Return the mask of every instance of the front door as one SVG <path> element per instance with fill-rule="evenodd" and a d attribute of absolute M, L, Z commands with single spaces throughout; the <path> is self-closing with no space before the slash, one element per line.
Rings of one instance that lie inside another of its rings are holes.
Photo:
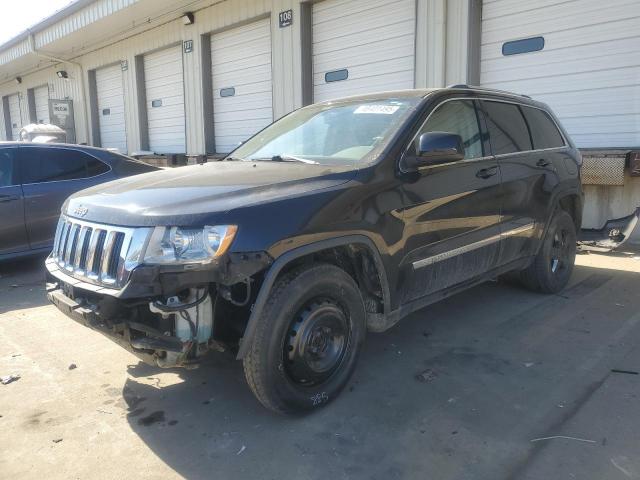
<path fill-rule="evenodd" d="M 498 164 L 486 151 L 487 147 L 482 137 L 476 101 L 468 99 L 449 99 L 437 105 L 419 131 L 409 149 L 415 152 L 420 134 L 428 132 L 447 132 L 461 135 L 465 149 L 465 158 L 461 161 L 423 168 L 415 178 L 406 182 L 403 187 L 406 200 L 404 212 L 405 230 L 405 253 L 400 270 L 399 297 L 405 303 L 479 276 L 496 265 L 500 241 L 500 173 Z"/>
<path fill-rule="evenodd" d="M 16 148 L 6 147 L 0 149 L 0 255 L 9 254 L 30 250 L 25 227 L 23 197 L 15 156 Z"/>

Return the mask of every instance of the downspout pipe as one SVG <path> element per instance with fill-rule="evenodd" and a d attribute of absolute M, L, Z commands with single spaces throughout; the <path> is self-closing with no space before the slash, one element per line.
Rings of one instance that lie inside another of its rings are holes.
<path fill-rule="evenodd" d="M 29 42 L 31 50 L 34 54 L 42 58 L 60 63 L 72 65 L 78 67 L 80 74 L 80 92 L 83 106 L 84 120 L 85 142 L 90 145 L 89 115 L 88 114 L 88 105 L 84 80 L 84 66 L 80 63 L 60 58 L 41 51 L 36 48 L 35 39 L 34 35 L 30 31 L 29 36 Z"/>

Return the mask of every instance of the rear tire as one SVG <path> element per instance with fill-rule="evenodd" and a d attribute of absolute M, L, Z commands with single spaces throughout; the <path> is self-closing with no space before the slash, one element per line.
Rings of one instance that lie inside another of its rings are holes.
<path fill-rule="evenodd" d="M 560 210 L 554 214 L 539 251 L 531 264 L 525 269 L 520 272 L 520 279 L 522 284 L 529 289 L 544 293 L 558 293 L 567 285 L 574 267 L 576 252 L 576 228 L 572 218 L 566 211 Z"/>
<path fill-rule="evenodd" d="M 258 323 L 249 351 L 243 362 L 246 380 L 257 399 L 267 408 L 279 413 L 293 413 L 309 411 L 321 407 L 333 400 L 344 387 L 353 373 L 365 337 L 366 325 L 365 311 L 361 294 L 355 281 L 342 269 L 328 264 L 316 264 L 297 269 L 286 274 L 275 283 Z"/>

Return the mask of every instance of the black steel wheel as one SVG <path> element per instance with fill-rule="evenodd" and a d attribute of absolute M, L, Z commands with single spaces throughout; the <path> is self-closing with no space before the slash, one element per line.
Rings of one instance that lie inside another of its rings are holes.
<path fill-rule="evenodd" d="M 290 326 L 290 330 L 284 342 L 283 359 L 284 370 L 293 382 L 308 386 L 322 384 L 339 368 L 343 360 L 349 344 L 351 334 L 346 313 L 341 306 L 331 299 L 314 299 L 311 303 L 303 308 L 294 318 Z"/>
<path fill-rule="evenodd" d="M 279 413 L 291 413 L 307 411 L 320 407 L 333 400 L 344 387 L 353 373 L 364 339 L 366 328 L 366 316 L 363 301 L 357 284 L 345 271 L 335 266 L 326 264 L 315 264 L 290 271 L 276 282 L 261 316 L 244 363 L 245 377 L 254 394 L 264 406 Z"/>

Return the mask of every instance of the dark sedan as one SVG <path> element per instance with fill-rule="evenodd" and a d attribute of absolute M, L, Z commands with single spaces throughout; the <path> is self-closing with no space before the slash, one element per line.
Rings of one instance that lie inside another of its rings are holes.
<path fill-rule="evenodd" d="M 12 142 L 1 142 L 0 147 L 0 260 L 33 254 L 45 253 L 51 250 L 57 222 L 63 202 L 71 194 L 91 186 L 120 178 L 156 170 L 157 168 L 107 150 L 85 146 L 66 144 L 36 144 Z"/>

